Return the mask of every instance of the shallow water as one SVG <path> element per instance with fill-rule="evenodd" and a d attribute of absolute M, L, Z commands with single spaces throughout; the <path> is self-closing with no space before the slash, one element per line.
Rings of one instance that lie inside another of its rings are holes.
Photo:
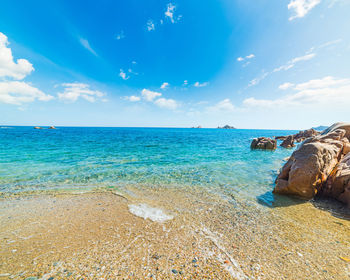
<path fill-rule="evenodd" d="M 257 197 L 271 190 L 274 179 L 285 158 L 291 154 L 291 150 L 279 149 L 275 152 L 250 150 L 250 143 L 253 137 L 284 135 L 294 133 L 294 131 L 262 130 L 183 129 L 179 128 L 85 128 L 61 127 L 56 130 L 36 130 L 31 127 L 15 127 L 11 129 L 0 129 L 0 192 L 14 192 L 43 189 L 62 188 L 79 188 L 101 186 L 120 186 L 134 184 L 162 188 L 167 186 L 192 187 L 202 187 L 220 193 L 244 193 L 253 197 Z"/>

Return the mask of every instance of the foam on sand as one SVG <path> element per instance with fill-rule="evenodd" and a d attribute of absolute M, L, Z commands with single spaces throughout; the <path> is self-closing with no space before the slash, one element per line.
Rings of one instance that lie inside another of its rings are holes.
<path fill-rule="evenodd" d="M 165 214 L 162 209 L 151 207 L 146 204 L 139 204 L 137 205 L 133 204 L 128 206 L 131 213 L 139 217 L 152 220 L 154 222 L 165 222 L 165 221 L 173 219 L 173 216 Z"/>

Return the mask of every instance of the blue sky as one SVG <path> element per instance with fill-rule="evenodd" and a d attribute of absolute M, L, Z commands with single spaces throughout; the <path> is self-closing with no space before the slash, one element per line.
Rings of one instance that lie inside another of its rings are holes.
<path fill-rule="evenodd" d="M 350 0 L 248 0 L 164 1 L 160 0 L 96 1 L 76 1 L 2 0 L 0 12 L 0 125 L 110 126 L 145 126 L 188 127 L 200 125 L 207 127 L 229 124 L 241 128 L 282 128 L 299 129 L 319 125 L 329 125 L 337 121 L 350 121 L 349 109 L 350 105 Z"/>

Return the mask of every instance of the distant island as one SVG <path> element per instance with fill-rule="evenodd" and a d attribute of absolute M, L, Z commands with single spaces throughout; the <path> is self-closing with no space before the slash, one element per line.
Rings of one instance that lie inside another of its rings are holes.
<path fill-rule="evenodd" d="M 235 127 L 228 125 L 226 125 L 222 127 L 219 126 L 216 128 L 221 129 L 237 129 Z"/>

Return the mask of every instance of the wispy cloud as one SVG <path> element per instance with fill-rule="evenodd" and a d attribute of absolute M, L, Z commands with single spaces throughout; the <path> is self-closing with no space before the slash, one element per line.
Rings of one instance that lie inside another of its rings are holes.
<path fill-rule="evenodd" d="M 288 70 L 294 67 L 298 62 L 305 61 L 309 60 L 315 57 L 316 54 L 315 53 L 311 53 L 303 56 L 297 57 L 287 62 L 286 64 L 274 69 L 273 72 L 277 72 L 283 70 Z"/>
<path fill-rule="evenodd" d="M 64 91 L 60 93 L 58 93 L 58 98 L 63 101 L 68 102 L 74 102 L 78 100 L 80 98 L 82 98 L 90 102 L 94 102 L 98 99 L 102 98 L 106 94 L 96 90 L 92 90 L 90 89 L 90 85 L 82 83 L 63 83 L 62 86 L 64 87 Z"/>
<path fill-rule="evenodd" d="M 210 82 L 205 82 L 201 83 L 197 81 L 197 82 L 194 83 L 194 86 L 197 87 L 204 87 L 210 84 L 208 83 Z"/>
<path fill-rule="evenodd" d="M 116 37 L 116 40 L 120 40 L 125 38 L 125 35 L 123 30 L 122 30 L 116 35 L 115 39 Z"/>
<path fill-rule="evenodd" d="M 124 71 L 123 69 L 120 69 L 119 75 L 123 80 L 127 80 L 131 77 L 129 76 L 127 76 L 127 75 Z"/>
<path fill-rule="evenodd" d="M 174 12 L 176 8 L 176 6 L 171 3 L 170 2 L 167 6 L 167 9 L 165 13 L 165 17 L 171 19 L 169 20 L 173 23 L 175 23 L 174 18 Z"/>
<path fill-rule="evenodd" d="M 147 89 L 143 89 L 141 92 L 142 97 L 147 101 L 151 102 L 152 101 L 157 97 L 163 96 L 162 95 L 162 94 L 158 92 L 152 91 Z"/>
<path fill-rule="evenodd" d="M 218 111 L 225 112 L 229 112 L 234 110 L 235 108 L 233 104 L 231 103 L 230 99 L 227 98 L 219 102 L 213 106 L 209 107 L 208 108 L 209 111 L 218 112 Z"/>
<path fill-rule="evenodd" d="M 251 55 L 248 55 L 244 57 L 238 57 L 237 60 L 239 62 L 241 62 L 245 60 L 254 58 L 256 56 L 253 54 L 249 54 Z"/>
<path fill-rule="evenodd" d="M 289 20 L 293 20 L 297 18 L 301 18 L 303 17 L 316 6 L 319 4 L 320 4 L 321 0 L 291 0 L 288 5 L 288 9 L 291 10 L 292 10 L 293 14 L 289 19 Z"/>
<path fill-rule="evenodd" d="M 79 40 L 82 46 L 88 50 L 90 52 L 96 56 L 97 56 L 97 54 L 94 49 L 90 46 L 90 44 L 87 39 L 81 38 Z"/>
<path fill-rule="evenodd" d="M 174 110 L 177 109 L 178 105 L 178 104 L 175 100 L 171 99 L 159 98 L 160 99 L 156 99 L 154 102 L 158 107 L 163 108 Z"/>
<path fill-rule="evenodd" d="M 131 95 L 133 96 L 126 96 L 122 99 L 130 101 L 131 102 L 137 102 L 141 100 L 141 98 L 137 96 Z"/>
<path fill-rule="evenodd" d="M 278 87 L 280 90 L 285 90 L 290 88 L 294 86 L 294 84 L 292 83 L 287 82 L 282 84 Z"/>
<path fill-rule="evenodd" d="M 153 21 L 154 20 L 149 19 L 146 24 L 146 27 L 147 31 L 151 32 L 149 31 L 154 31 L 155 29 L 155 25 Z"/>
<path fill-rule="evenodd" d="M 310 106 L 314 108 L 320 105 L 324 105 L 329 107 L 338 105 L 340 104 L 344 106 L 350 106 L 350 100 L 349 96 L 350 88 L 350 79 L 341 79 L 330 76 L 328 76 L 321 79 L 310 80 L 304 83 L 297 84 L 287 83 L 283 84 L 288 86 L 284 86 L 285 89 L 289 88 L 297 92 L 280 98 L 270 100 L 268 99 L 263 99 L 249 98 L 244 100 L 243 104 L 250 107 L 275 108 L 279 107 L 288 108 L 292 106 Z"/>
<path fill-rule="evenodd" d="M 165 89 L 169 87 L 169 83 L 165 82 L 161 85 L 161 87 L 160 88 L 164 90 Z"/>

